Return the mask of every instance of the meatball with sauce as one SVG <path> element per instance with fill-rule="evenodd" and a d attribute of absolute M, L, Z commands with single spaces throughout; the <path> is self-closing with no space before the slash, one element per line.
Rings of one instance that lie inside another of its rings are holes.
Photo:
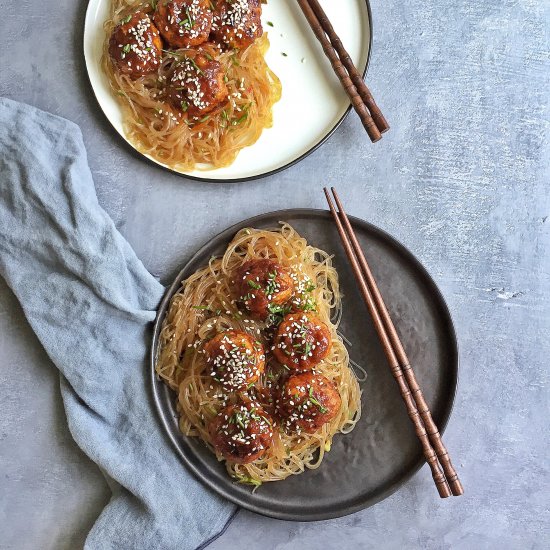
<path fill-rule="evenodd" d="M 213 444 L 217 452 L 230 462 L 242 464 L 247 464 L 261 457 L 273 443 L 273 423 L 271 418 L 260 406 L 251 402 L 247 403 L 230 405 L 224 409 L 211 421 L 209 429 Z"/>
<path fill-rule="evenodd" d="M 341 406 L 341 397 L 336 387 L 329 379 L 322 375 L 310 373 L 303 373 L 289 377 L 281 392 L 277 407 L 278 414 L 285 419 L 285 426 L 289 428 L 310 433 L 315 432 L 335 417 Z"/>
<path fill-rule="evenodd" d="M 212 36 L 213 40 L 227 47 L 235 49 L 242 49 L 250 45 L 263 34 L 261 22 L 261 4 L 260 0 L 219 0 L 216 4 L 212 27 Z"/>
<path fill-rule="evenodd" d="M 328 326 L 316 316 L 310 313 L 300 312 L 286 315 L 277 330 L 274 341 L 273 353 L 278 361 L 289 369 L 295 371 L 306 371 L 311 370 L 327 356 L 331 347 L 331 335 Z"/>
<path fill-rule="evenodd" d="M 196 46 L 207 41 L 211 30 L 213 18 L 209 0 L 162 0 L 158 3 L 154 17 L 154 21 L 163 37 L 173 48 L 184 48 Z"/>
<path fill-rule="evenodd" d="M 177 63 L 174 68 L 168 82 L 167 91 L 170 101 L 175 108 L 181 112 L 185 112 L 191 117 L 201 117 L 210 113 L 227 102 L 228 98 L 228 91 L 224 79 L 224 72 L 220 63 L 201 54 L 197 54 L 193 59 L 188 57 Z"/>
<path fill-rule="evenodd" d="M 206 343 L 205 349 L 209 374 L 215 379 L 220 382 L 225 390 L 232 391 L 243 390 L 256 382 L 264 371 L 265 365 L 265 356 L 262 344 L 256 341 L 247 333 L 234 330 L 230 330 L 219 334 Z"/>
<path fill-rule="evenodd" d="M 147 14 L 139 11 L 122 19 L 121 23 L 114 29 L 109 42 L 109 55 L 120 72 L 133 78 L 137 78 L 157 71 L 160 65 L 162 52 L 162 42 L 158 30 Z"/>
<path fill-rule="evenodd" d="M 294 282 L 287 270 L 273 260 L 267 259 L 246 261 L 235 273 L 233 283 L 238 300 L 242 303 L 251 316 L 257 319 L 266 319 L 269 314 L 280 311 L 282 305 L 290 300 L 294 291 Z"/>

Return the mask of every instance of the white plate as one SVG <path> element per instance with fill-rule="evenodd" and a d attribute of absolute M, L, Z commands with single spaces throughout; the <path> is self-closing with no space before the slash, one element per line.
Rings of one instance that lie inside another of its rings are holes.
<path fill-rule="evenodd" d="M 349 109 L 349 101 L 322 50 L 295 0 L 270 0 L 263 8 L 263 24 L 272 44 L 266 56 L 268 64 L 281 80 L 283 89 L 281 100 L 274 107 L 274 123 L 272 128 L 265 129 L 256 144 L 242 150 L 233 164 L 224 168 L 206 171 L 181 172 L 184 176 L 209 181 L 239 181 L 264 176 L 283 169 L 302 159 L 324 142 L 341 123 Z M 84 35 L 84 53 L 89 78 L 100 107 L 119 134 L 127 141 L 123 128 L 121 111 L 101 67 L 102 50 L 105 37 L 103 25 L 109 14 L 110 0 L 90 0 L 86 13 Z M 371 37 L 371 20 L 368 0 L 321 0 L 322 4 L 357 67 L 366 71 L 370 53 Z M 179 173 L 149 156 L 143 155 L 159 165 Z M 273 22 L 273 27 L 267 25 L 267 21 Z"/>

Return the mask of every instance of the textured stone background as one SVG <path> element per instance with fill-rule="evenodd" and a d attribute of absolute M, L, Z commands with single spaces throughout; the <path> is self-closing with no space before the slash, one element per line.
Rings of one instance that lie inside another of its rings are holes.
<path fill-rule="evenodd" d="M 0 27 L 0 94 L 69 118 L 81 125 L 100 200 L 150 271 L 166 282 L 197 246 L 229 224 L 260 212 L 289 207 L 324 207 L 321 186 L 326 182 L 337 184 L 352 212 L 388 230 L 419 256 L 439 284 L 455 318 L 460 341 L 462 368 L 457 402 L 445 438 L 457 462 L 467 493 L 464 498 L 438 501 L 426 467 L 397 493 L 373 508 L 346 518 L 313 524 L 285 523 L 242 512 L 211 549 L 264 548 L 314 550 L 319 548 L 518 549 L 550 547 L 549 489 L 549 344 L 550 221 L 549 176 L 550 2 L 546 0 L 373 0 L 374 50 L 368 80 L 392 124 L 392 132 L 374 147 L 368 144 L 356 117 L 351 116 L 327 144 L 301 164 L 269 179 L 235 186 L 212 186 L 185 181 L 142 162 L 121 144 L 98 109 L 88 89 L 81 49 L 85 1 L 2 0 Z M 0 549 L 79 549 L 86 534 L 110 494 L 98 469 L 75 446 L 66 427 L 56 372 L 28 326 L 13 295 L 0 280 Z"/>

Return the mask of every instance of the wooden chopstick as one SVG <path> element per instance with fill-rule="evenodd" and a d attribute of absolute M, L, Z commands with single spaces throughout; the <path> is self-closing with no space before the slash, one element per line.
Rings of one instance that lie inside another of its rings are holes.
<path fill-rule="evenodd" d="M 347 71 L 360 96 L 367 107 L 380 133 L 388 131 L 390 127 L 387 121 L 375 101 L 373 96 L 353 62 L 351 58 L 334 29 L 329 19 L 318 0 L 308 0 L 310 6 L 340 59 Z"/>
<path fill-rule="evenodd" d="M 430 441 L 412 393 L 409 388 L 387 332 L 371 292 L 361 270 L 360 265 L 355 255 L 353 246 L 345 230 L 339 215 L 334 206 L 326 187 L 324 190 L 329 207 L 335 222 L 345 250 L 351 265 L 362 295 L 373 321 L 375 329 L 380 339 L 392 373 L 397 383 L 409 416 L 415 428 L 416 433 L 419 439 L 427 462 L 430 468 L 434 482 L 441 498 L 448 498 L 452 493 L 444 472 Z"/>
<path fill-rule="evenodd" d="M 374 300 L 375 306 L 382 320 L 385 329 L 404 376 L 411 391 L 419 413 L 425 426 L 430 441 L 442 466 L 453 495 L 459 496 L 464 493 L 463 487 L 453 466 L 449 455 L 420 388 L 415 375 L 387 308 L 359 243 L 335 189 L 331 188 L 342 220 L 358 260 L 368 287 Z"/>
<path fill-rule="evenodd" d="M 307 0 L 298 0 L 299 5 L 310 26 L 315 34 L 341 83 L 349 98 L 372 142 L 380 140 L 382 136 L 358 91 L 346 69 L 328 38 L 315 14 Z"/>

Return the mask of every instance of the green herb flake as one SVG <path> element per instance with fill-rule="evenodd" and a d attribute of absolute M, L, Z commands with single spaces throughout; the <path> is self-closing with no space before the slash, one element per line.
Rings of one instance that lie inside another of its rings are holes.
<path fill-rule="evenodd" d="M 270 272 L 268 275 L 268 282 L 266 286 L 266 293 L 268 296 L 272 296 L 276 292 L 277 288 L 276 280 L 277 274 L 276 270 L 275 272 Z"/>
<path fill-rule="evenodd" d="M 198 74 L 203 75 L 204 73 L 196 63 L 194 59 L 187 57 L 188 60 L 198 73 Z"/>
<path fill-rule="evenodd" d="M 309 401 L 318 407 L 321 413 L 322 414 L 326 413 L 328 409 L 321 404 L 312 394 L 312 388 L 310 388 L 309 397 Z"/>
<path fill-rule="evenodd" d="M 193 27 L 195 22 L 190 12 L 188 6 L 185 10 L 186 14 L 187 14 L 187 18 L 189 22 L 189 26 L 192 28 Z"/>
<path fill-rule="evenodd" d="M 235 479 L 237 479 L 239 483 L 251 485 L 258 487 L 262 485 L 262 482 L 258 480 L 253 479 L 250 477 L 240 476 Z"/>
<path fill-rule="evenodd" d="M 244 113 L 240 118 L 233 122 L 234 125 L 237 125 L 245 121 L 248 117 L 248 113 Z"/>
<path fill-rule="evenodd" d="M 276 314 L 281 313 L 281 314 L 285 312 L 284 308 L 281 305 L 277 304 L 271 303 L 269 304 L 268 305 L 268 309 L 270 313 Z"/>
<path fill-rule="evenodd" d="M 317 308 L 316 301 L 308 297 L 301 306 L 302 311 L 315 311 Z"/>

